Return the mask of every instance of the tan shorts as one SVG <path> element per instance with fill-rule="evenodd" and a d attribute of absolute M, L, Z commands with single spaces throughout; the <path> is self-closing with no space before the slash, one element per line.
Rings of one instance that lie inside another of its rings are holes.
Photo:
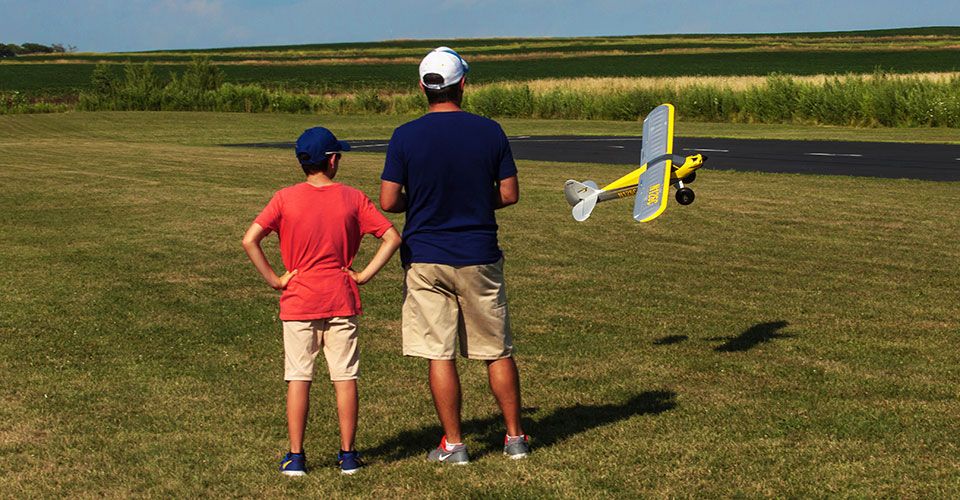
<path fill-rule="evenodd" d="M 321 348 L 326 359 L 331 381 L 336 381 L 357 379 L 359 372 L 358 326 L 357 316 L 350 316 L 304 321 L 283 321 L 283 327 L 285 362 L 285 381 L 313 381 L 316 358 Z"/>
<path fill-rule="evenodd" d="M 492 360 L 511 357 L 513 349 L 503 272 L 503 260 L 493 264 L 466 266 L 453 266 L 440 264 L 414 263 L 405 269 L 404 300 L 402 314 L 403 354 L 430 359 L 454 359 L 458 341 L 461 356 L 473 359 Z"/>

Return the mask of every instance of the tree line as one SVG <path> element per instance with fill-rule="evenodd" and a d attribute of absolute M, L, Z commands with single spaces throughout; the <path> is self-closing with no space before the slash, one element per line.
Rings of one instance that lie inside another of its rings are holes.
<path fill-rule="evenodd" d="M 0 43 L 0 58 L 6 58 L 15 57 L 20 55 L 41 54 L 49 54 L 75 52 L 77 47 L 70 45 L 66 46 L 58 43 L 50 45 L 46 45 L 37 43 L 28 42 L 21 44 L 8 44 Z"/>

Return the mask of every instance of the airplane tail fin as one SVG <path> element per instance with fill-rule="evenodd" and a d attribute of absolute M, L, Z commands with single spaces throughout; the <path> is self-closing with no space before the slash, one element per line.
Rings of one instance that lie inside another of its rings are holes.
<path fill-rule="evenodd" d="M 574 219 L 581 222 L 587 219 L 598 202 L 598 198 L 601 192 L 598 188 L 597 184 L 592 181 L 586 181 L 582 183 L 574 180 L 567 180 L 564 189 L 565 196 L 568 202 L 572 207 L 572 214 Z"/>

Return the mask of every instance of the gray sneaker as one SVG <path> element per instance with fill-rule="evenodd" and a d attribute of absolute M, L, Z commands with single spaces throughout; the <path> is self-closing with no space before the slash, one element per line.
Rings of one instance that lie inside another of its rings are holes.
<path fill-rule="evenodd" d="M 528 439 L 526 435 L 522 435 L 514 438 L 505 437 L 504 454 L 505 455 L 512 459 L 521 459 L 527 457 L 530 451 Z"/>
<path fill-rule="evenodd" d="M 465 465 L 469 463 L 469 458 L 465 444 L 456 445 L 450 452 L 446 448 L 446 439 L 444 435 L 439 446 L 428 453 L 427 458 L 428 462 L 439 462 L 460 465 Z"/>

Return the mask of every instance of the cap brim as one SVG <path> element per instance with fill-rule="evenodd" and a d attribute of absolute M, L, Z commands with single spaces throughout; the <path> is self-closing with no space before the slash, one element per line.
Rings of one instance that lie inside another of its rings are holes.
<path fill-rule="evenodd" d="M 327 151 L 326 150 L 325 154 L 330 154 L 335 153 L 346 152 L 351 150 L 350 144 L 345 141 L 337 141 L 339 149 Z"/>

